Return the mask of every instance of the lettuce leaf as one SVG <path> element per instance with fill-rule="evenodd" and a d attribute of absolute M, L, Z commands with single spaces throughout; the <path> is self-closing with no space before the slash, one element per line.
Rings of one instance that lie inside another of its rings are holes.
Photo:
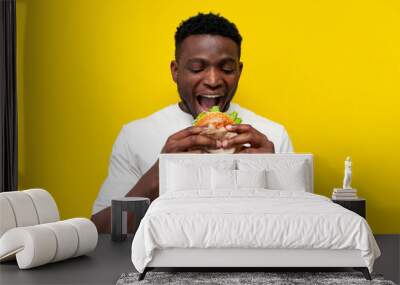
<path fill-rule="evenodd" d="M 235 124 L 240 124 L 242 121 L 242 119 L 240 118 L 236 118 L 234 121 Z"/>
<path fill-rule="evenodd" d="M 210 108 L 208 112 L 201 112 L 196 118 L 193 122 L 192 124 L 194 125 L 208 113 L 211 112 L 220 112 L 219 106 L 214 106 Z M 234 121 L 234 124 L 240 124 L 242 121 L 242 119 L 238 117 L 238 113 L 235 111 L 227 115 Z"/>
<path fill-rule="evenodd" d="M 229 116 L 232 120 L 235 120 L 236 119 L 238 114 L 236 113 L 238 112 L 233 111 L 235 112 L 230 113 Z"/>
<path fill-rule="evenodd" d="M 219 106 L 214 106 L 210 108 L 209 111 L 210 112 L 220 112 Z"/>

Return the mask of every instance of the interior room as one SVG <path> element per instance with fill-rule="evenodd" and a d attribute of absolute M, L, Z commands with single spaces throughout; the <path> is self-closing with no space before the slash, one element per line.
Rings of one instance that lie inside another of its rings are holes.
<path fill-rule="evenodd" d="M 400 195 L 398 184 L 400 101 L 400 3 L 395 1 L 229 1 L 31 0 L 2 0 L 0 4 L 0 133 L 0 284 L 348 284 L 400 284 Z"/>

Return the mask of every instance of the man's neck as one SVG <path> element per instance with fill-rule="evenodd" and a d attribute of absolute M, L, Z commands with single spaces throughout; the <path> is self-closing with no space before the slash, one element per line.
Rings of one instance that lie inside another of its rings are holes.
<path fill-rule="evenodd" d="M 184 112 L 193 117 L 193 116 L 188 109 L 185 104 L 181 101 L 178 103 L 179 108 Z"/>

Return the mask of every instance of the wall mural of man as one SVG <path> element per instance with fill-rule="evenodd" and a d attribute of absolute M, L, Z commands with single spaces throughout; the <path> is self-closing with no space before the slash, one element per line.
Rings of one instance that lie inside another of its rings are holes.
<path fill-rule="evenodd" d="M 211 13 L 205 14 L 200 13 L 180 23 L 175 34 L 175 57 L 170 66 L 172 77 L 177 86 L 180 102 L 165 108 L 145 118 L 131 122 L 123 126 L 114 144 L 110 160 L 108 176 L 102 186 L 93 206 L 92 219 L 100 232 L 110 232 L 110 205 L 112 199 L 127 196 L 139 196 L 148 197 L 153 200 L 158 197 L 158 157 L 159 153 L 198 152 L 204 152 L 208 149 L 227 148 L 235 148 L 237 153 L 282 153 L 293 152 L 292 144 L 285 128 L 281 125 L 260 116 L 236 104 L 231 102 L 235 94 L 244 65 L 240 60 L 242 38 L 236 26 L 222 16 Z M 230 125 L 230 130 L 239 134 L 229 139 L 219 140 L 202 134 L 204 127 L 191 126 L 195 117 L 202 112 L 206 111 L 213 106 L 218 106 L 222 112 L 237 112 L 242 119 L 242 124 Z"/>

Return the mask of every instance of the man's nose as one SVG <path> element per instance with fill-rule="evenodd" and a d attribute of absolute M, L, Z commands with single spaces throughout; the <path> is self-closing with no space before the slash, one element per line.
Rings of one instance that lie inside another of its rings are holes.
<path fill-rule="evenodd" d="M 215 68 L 210 68 L 206 75 L 204 80 L 204 84 L 213 89 L 220 87 L 222 83 L 222 79 L 221 75 L 217 69 Z"/>

